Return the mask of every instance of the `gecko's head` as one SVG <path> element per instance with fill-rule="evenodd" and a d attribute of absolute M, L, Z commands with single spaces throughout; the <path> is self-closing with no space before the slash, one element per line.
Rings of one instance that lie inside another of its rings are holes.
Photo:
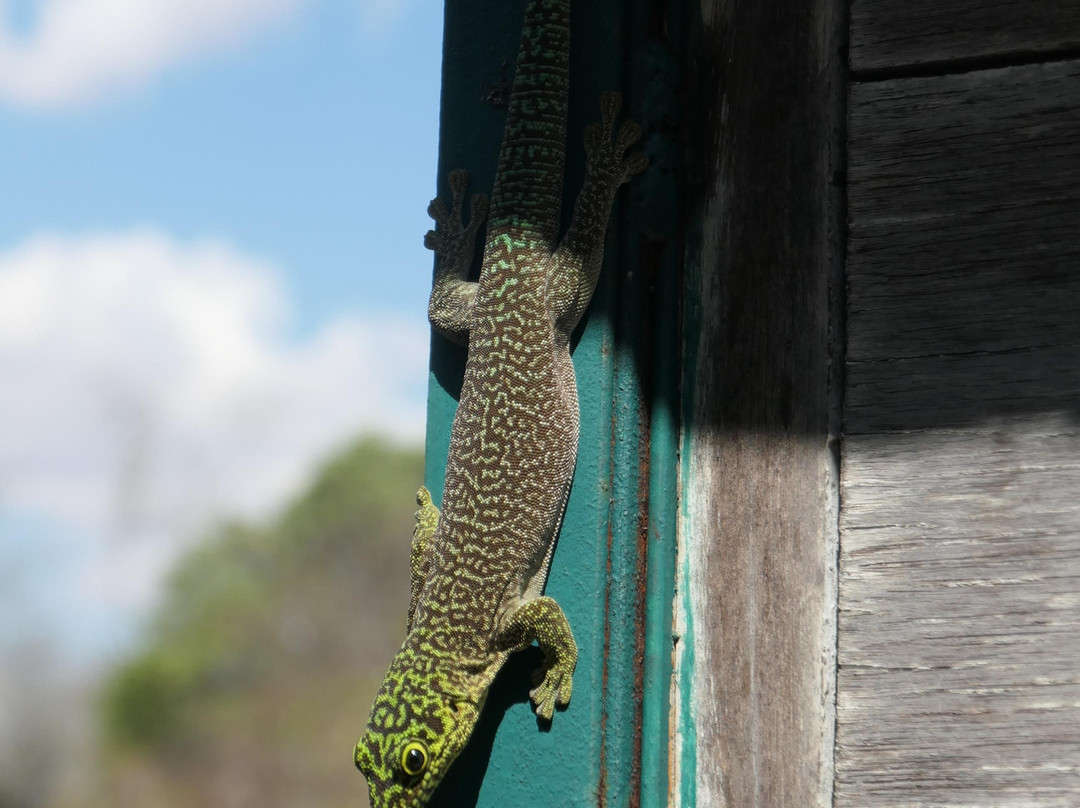
<path fill-rule="evenodd" d="M 458 699 L 448 694 L 436 674 L 399 669 L 395 660 L 373 704 L 367 730 L 355 746 L 355 764 L 367 779 L 372 808 L 420 808 L 425 805 L 450 766 L 466 744 L 479 715 L 479 707 L 465 699 Z"/>

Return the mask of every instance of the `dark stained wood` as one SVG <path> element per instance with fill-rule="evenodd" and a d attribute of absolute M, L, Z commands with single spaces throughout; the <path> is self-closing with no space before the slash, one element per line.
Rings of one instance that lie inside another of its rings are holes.
<path fill-rule="evenodd" d="M 893 80 L 854 85 L 850 94 L 848 360 L 846 433 L 964 425 L 982 417 L 1052 409 L 1080 410 L 1080 61 L 982 71 L 946 77 Z"/>
<path fill-rule="evenodd" d="M 855 85 L 850 96 L 849 167 L 848 355 L 842 483 L 836 808 L 891 806 L 1072 806 L 1080 792 L 1080 215 L 1080 63 L 1065 62 Z"/>
<path fill-rule="evenodd" d="M 700 317 L 689 315 L 690 341 L 697 346 L 683 390 L 691 397 L 687 520 L 683 523 L 693 623 L 693 718 L 696 724 L 697 806 L 823 807 L 831 804 L 835 628 L 836 474 L 830 447 L 831 301 L 837 288 L 839 191 L 831 184 L 840 167 L 843 102 L 840 1 L 727 3 L 718 0 L 701 4 L 706 27 L 691 53 L 687 111 L 695 150 L 684 158 L 690 188 L 697 191 L 688 219 L 703 224 L 701 253 L 691 255 L 690 306 L 701 301 Z"/>
<path fill-rule="evenodd" d="M 853 0 L 851 8 L 850 55 L 852 69 L 856 71 L 885 71 L 931 65 L 942 66 L 982 60 L 1048 56 L 1080 49 L 1080 1 L 1067 0 Z"/>

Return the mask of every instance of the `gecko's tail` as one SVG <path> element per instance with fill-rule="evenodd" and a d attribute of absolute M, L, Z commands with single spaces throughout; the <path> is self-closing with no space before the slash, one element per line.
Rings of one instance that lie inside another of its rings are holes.
<path fill-rule="evenodd" d="M 570 0 L 528 0 L 515 74 L 490 210 L 488 233 L 510 232 L 516 235 L 535 235 L 554 244 L 557 239 L 562 195 L 569 79 L 569 24 Z"/>

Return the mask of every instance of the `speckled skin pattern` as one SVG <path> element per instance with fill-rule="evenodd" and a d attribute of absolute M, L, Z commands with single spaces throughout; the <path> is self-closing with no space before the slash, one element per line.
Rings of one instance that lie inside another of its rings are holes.
<path fill-rule="evenodd" d="M 577 650 L 567 619 L 553 598 L 541 596 L 575 467 L 579 421 L 577 389 L 569 351 L 569 337 L 585 310 L 597 283 L 609 215 L 617 188 L 647 167 L 645 156 L 626 152 L 640 136 L 640 127 L 628 122 L 614 132 L 620 97 L 610 93 L 602 98 L 602 119 L 585 130 L 586 176 L 568 232 L 560 239 L 559 228 L 565 150 L 569 51 L 569 0 L 529 0 L 490 210 L 479 282 L 466 280 L 489 203 L 482 194 L 472 197 L 468 224 L 462 216 L 468 178 L 463 171 L 451 172 L 452 210 L 435 199 L 428 210 L 437 226 L 424 240 L 439 258 L 428 314 L 434 328 L 469 347 L 460 401 L 452 429 L 441 514 L 422 487 L 412 548 L 412 593 L 405 642 L 394 658 L 371 711 L 367 731 L 355 748 L 355 763 L 367 778 L 373 808 L 422 807 L 471 735 L 491 682 L 509 655 L 537 641 L 546 658 L 530 694 L 540 717 L 547 720 L 570 700 Z"/>

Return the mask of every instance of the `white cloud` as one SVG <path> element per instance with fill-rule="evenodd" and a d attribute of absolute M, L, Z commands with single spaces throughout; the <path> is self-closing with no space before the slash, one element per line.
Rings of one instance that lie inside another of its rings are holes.
<path fill-rule="evenodd" d="M 75 609 L 126 609 L 147 603 L 161 572 L 196 532 L 224 514 L 257 518 L 303 485 L 317 462 L 352 436 L 369 429 L 418 441 L 423 429 L 428 331 L 422 320 L 340 318 L 302 341 L 288 339 L 289 301 L 273 268 L 219 241 L 183 245 L 158 232 L 151 231 L 78 237 L 40 234 L 0 257 L 0 424 L 0 510 L 61 524 L 81 545 L 70 549 L 67 591 Z"/>
<path fill-rule="evenodd" d="M 303 9 L 326 0 L 37 0 L 33 29 L 27 34 L 16 34 L 8 23 L 7 6 L 13 0 L 0 0 L 0 101 L 35 109 L 63 109 L 87 105 L 112 95 L 139 89 L 175 66 L 213 52 L 241 45 L 265 29 L 293 21 Z M 351 0 L 355 5 L 364 37 L 383 38 L 409 7 L 409 0 Z"/>
<path fill-rule="evenodd" d="M 265 27 L 286 21 L 312 0 L 39 0 L 33 29 L 28 36 L 18 36 L 6 26 L 0 28 L 0 98 L 23 106 L 54 108 L 92 102 L 113 91 L 138 88 L 174 65 L 209 52 L 240 44 Z M 0 20 L 4 20 L 7 0 L 0 0 Z"/>

